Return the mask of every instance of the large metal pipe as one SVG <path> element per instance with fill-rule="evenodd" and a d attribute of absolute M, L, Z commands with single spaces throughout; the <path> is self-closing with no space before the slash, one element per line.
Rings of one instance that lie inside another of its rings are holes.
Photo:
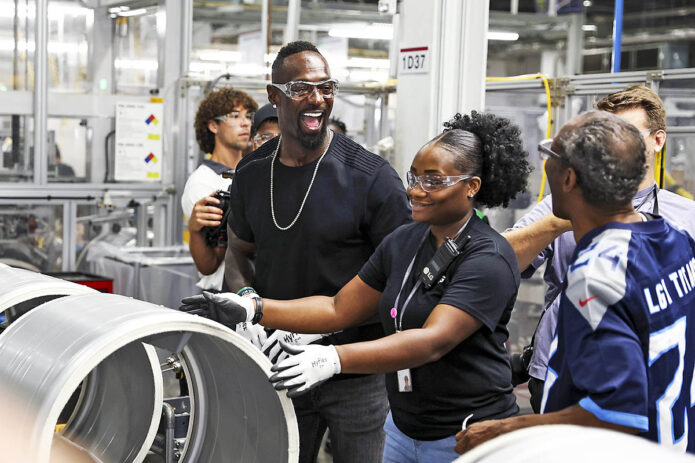
<path fill-rule="evenodd" d="M 12 424 L 0 434 L 0 447 L 10 460 L 48 463 L 54 441 L 54 429 L 57 418 L 72 393 L 90 372 L 104 370 L 125 372 L 132 361 L 152 366 L 152 347 L 159 353 L 172 353 L 181 358 L 191 397 L 191 420 L 180 462 L 242 461 L 249 462 L 295 462 L 298 458 L 298 435 L 293 407 L 285 395 L 277 393 L 268 382 L 270 362 L 250 343 L 227 328 L 212 321 L 121 296 L 106 294 L 86 294 L 55 299 L 26 313 L 0 335 L 0 406 L 4 421 Z M 141 461 L 142 451 L 152 445 L 152 423 L 159 423 L 161 406 L 153 377 L 161 376 L 160 372 L 146 374 L 143 370 L 120 380 L 112 374 L 95 375 L 96 386 L 87 381 L 86 390 L 93 388 L 103 392 L 91 396 L 100 400 L 82 400 L 58 442 L 69 441 L 68 450 L 76 446 L 85 454 L 108 461 Z M 77 425 L 101 415 L 114 417 L 109 427 Z M 113 364 L 108 359 L 122 359 Z M 135 420 L 143 424 L 138 429 Z"/>
<path fill-rule="evenodd" d="M 14 268 L 4 264 L 0 264 L 0 314 L 4 313 L 9 322 L 31 309 L 53 298 L 70 295 L 98 293 L 94 289 L 63 280 L 27 270 Z"/>
<path fill-rule="evenodd" d="M 69 420 L 62 435 L 56 435 L 51 448 L 51 461 L 61 461 L 79 456 L 82 461 L 142 461 L 146 455 L 157 430 L 158 422 L 151 417 L 153 411 L 162 407 L 163 386 L 157 354 L 154 348 L 140 343 L 133 343 L 112 354 L 82 378 L 76 387 L 77 404 L 72 407 Z M 4 313 L 6 320 L 1 324 L 4 329 L 22 316 L 45 302 L 67 295 L 94 294 L 98 292 L 88 287 L 26 270 L 0 265 L 0 280 L 4 283 L 0 292 L 0 313 Z M 1 358 L 0 362 L 9 361 L 14 369 L 21 366 L 21 372 L 40 371 L 31 357 L 24 358 L 30 362 L 24 364 L 18 356 Z M 57 412 L 61 414 L 72 393 L 58 401 Z M 122 386 L 135 382 L 139 382 L 139 391 L 130 391 Z M 120 429 L 127 425 L 125 432 L 113 433 L 115 429 Z M 70 453 L 70 458 L 60 456 L 66 452 Z M 130 408 L 122 407 L 125 402 L 131 404 Z M 85 447 L 81 442 L 93 442 Z"/>

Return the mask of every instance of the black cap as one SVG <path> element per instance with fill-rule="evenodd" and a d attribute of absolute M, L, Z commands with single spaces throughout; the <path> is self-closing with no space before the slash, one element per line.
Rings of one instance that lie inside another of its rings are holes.
<path fill-rule="evenodd" d="M 254 116 L 252 130 L 255 135 L 262 123 L 268 119 L 278 119 L 277 109 L 270 104 L 266 104 L 257 110 Z"/>

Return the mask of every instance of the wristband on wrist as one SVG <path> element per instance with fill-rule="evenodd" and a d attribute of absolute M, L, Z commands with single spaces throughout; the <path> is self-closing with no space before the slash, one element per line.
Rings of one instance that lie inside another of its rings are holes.
<path fill-rule="evenodd" d="M 262 298 L 257 295 L 252 298 L 256 301 L 255 308 L 255 312 L 253 317 L 251 321 L 254 324 L 258 324 L 262 318 L 263 314 L 263 305 Z"/>
<path fill-rule="evenodd" d="M 256 295 L 257 295 L 256 290 L 249 286 L 245 286 L 236 292 L 236 294 L 240 296 L 245 297 Z"/>

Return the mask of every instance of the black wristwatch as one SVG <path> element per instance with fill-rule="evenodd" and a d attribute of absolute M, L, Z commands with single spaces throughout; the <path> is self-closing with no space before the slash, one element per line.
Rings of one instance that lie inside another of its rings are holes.
<path fill-rule="evenodd" d="M 254 324 L 258 324 L 262 318 L 263 314 L 263 304 L 262 299 L 260 296 L 256 295 L 252 297 L 256 301 L 255 308 L 255 312 L 253 317 L 251 321 L 253 325 Z"/>

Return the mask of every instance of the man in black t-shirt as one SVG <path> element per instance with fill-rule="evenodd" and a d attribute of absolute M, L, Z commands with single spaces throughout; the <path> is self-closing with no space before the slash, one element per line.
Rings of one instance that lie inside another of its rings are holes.
<path fill-rule="evenodd" d="M 326 61 L 311 43 L 294 41 L 281 49 L 272 67 L 272 84 L 267 86 L 270 102 L 277 106 L 281 137 L 269 141 L 240 161 L 232 188 L 229 245 L 227 255 L 226 280 L 232 291 L 250 283 L 261 296 L 277 299 L 292 299 L 316 295 L 334 296 L 357 273 L 384 237 L 399 226 L 410 221 L 410 210 L 402 181 L 386 161 L 343 136 L 326 129 L 338 85 L 331 76 Z M 383 425 L 388 409 L 382 375 L 339 375 L 307 394 L 294 400 L 300 435 L 300 462 L 315 462 L 325 428 L 330 428 L 335 462 L 380 462 L 383 448 Z M 384 336 L 378 323 L 346 330 L 323 339 L 326 344 L 342 344 L 373 339 Z M 255 255 L 255 271 L 248 258 Z"/>

